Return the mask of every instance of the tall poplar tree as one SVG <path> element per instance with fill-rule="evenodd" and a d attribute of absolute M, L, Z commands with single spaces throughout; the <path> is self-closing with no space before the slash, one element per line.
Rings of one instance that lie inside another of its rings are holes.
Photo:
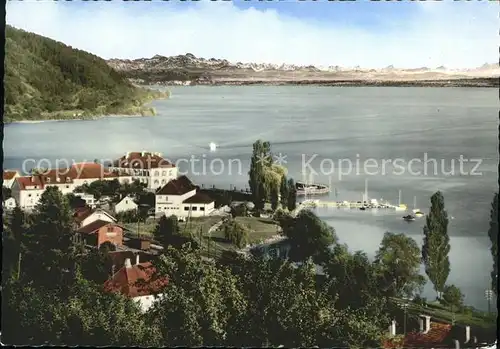
<path fill-rule="evenodd" d="M 287 207 L 288 205 L 289 190 L 288 185 L 288 181 L 286 176 L 284 174 L 281 179 L 280 188 L 280 202 L 283 209 Z"/>
<path fill-rule="evenodd" d="M 442 193 L 438 191 L 431 198 L 431 207 L 428 215 L 426 218 L 426 224 L 423 229 L 424 237 L 424 241 L 422 249 L 422 257 L 425 267 L 426 273 L 433 285 L 439 299 L 444 290 L 446 282 L 450 272 L 450 264 L 448 255 L 450 250 L 449 236 L 447 230 L 449 221 L 444 204 L 444 199 Z"/>
<path fill-rule="evenodd" d="M 249 173 L 249 185 L 252 195 L 252 201 L 254 204 L 257 211 L 262 210 L 268 195 L 264 181 L 264 177 L 265 167 L 272 163 L 272 159 L 270 153 L 270 143 L 257 140 L 253 145 L 253 150 Z"/>
<path fill-rule="evenodd" d="M 496 294 L 498 291 L 498 237 L 498 228 L 499 230 L 498 221 L 498 193 L 495 193 L 492 203 L 492 207 L 490 213 L 490 227 L 488 231 L 488 234 L 491 241 L 491 253 L 493 260 L 493 268 L 491 274 L 491 288 Z"/>

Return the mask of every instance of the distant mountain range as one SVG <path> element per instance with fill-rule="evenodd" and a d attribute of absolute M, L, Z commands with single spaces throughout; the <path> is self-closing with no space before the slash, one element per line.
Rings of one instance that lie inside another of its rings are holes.
<path fill-rule="evenodd" d="M 242 85 L 247 84 L 307 84 L 358 85 L 454 85 L 473 86 L 498 86 L 498 77 L 500 77 L 500 68 L 498 64 L 486 64 L 475 69 L 459 70 L 448 69 L 444 67 L 433 68 L 399 69 L 391 66 L 381 69 L 364 69 L 360 67 L 346 68 L 337 66 L 321 67 L 284 64 L 233 63 L 224 59 L 206 58 L 199 58 L 188 52 L 187 54 L 168 57 L 157 55 L 151 58 L 142 58 L 133 60 L 119 59 L 111 59 L 107 61 L 110 66 L 116 70 L 121 72 L 134 82 L 141 84 L 165 84 L 169 85 L 178 84 L 186 85 L 201 84 L 205 85 L 230 84 Z"/>

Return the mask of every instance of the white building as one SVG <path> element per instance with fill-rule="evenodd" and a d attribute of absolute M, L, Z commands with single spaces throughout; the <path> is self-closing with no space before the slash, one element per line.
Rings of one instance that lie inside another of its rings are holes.
<path fill-rule="evenodd" d="M 108 280 L 104 283 L 104 288 L 107 292 L 120 293 L 130 298 L 134 301 L 138 303 L 143 312 L 149 310 L 156 300 L 162 297 L 163 294 L 153 295 L 153 293 L 161 292 L 162 288 L 168 287 L 168 278 L 152 278 L 156 271 L 151 262 L 140 263 L 138 254 L 134 265 L 129 258 L 126 259 L 123 267 L 119 270 Z"/>
<path fill-rule="evenodd" d="M 25 210 L 31 210 L 35 207 L 46 188 L 51 186 L 58 187 L 60 191 L 64 194 L 72 193 L 76 188 L 84 184 L 89 184 L 95 181 L 102 180 L 113 180 L 117 179 L 120 183 L 132 182 L 132 177 L 116 171 L 110 171 L 99 164 L 93 163 L 77 163 L 68 168 L 47 170 L 39 174 L 34 174 L 30 176 L 22 176 L 16 177 L 12 189 L 12 195 L 20 207 Z"/>
<path fill-rule="evenodd" d="M 102 209 L 98 209 L 92 210 L 86 207 L 76 211 L 75 217 L 75 221 L 78 223 L 80 228 L 89 225 L 89 224 L 98 220 L 112 223 L 116 223 L 118 221 L 112 215 Z"/>
<path fill-rule="evenodd" d="M 20 176 L 19 172 L 15 170 L 4 170 L 3 173 L 3 186 L 8 188 L 10 189 L 14 183 L 15 179 Z"/>
<path fill-rule="evenodd" d="M 155 207 L 155 215 L 158 216 L 164 215 L 168 216 L 175 215 L 180 218 L 184 218 L 189 216 L 194 217 L 198 217 L 210 215 L 215 209 L 215 201 L 202 193 L 198 192 L 198 188 L 185 176 L 178 177 L 180 178 L 172 180 L 156 191 L 155 196 L 156 200 Z"/>
<path fill-rule="evenodd" d="M 142 151 L 144 152 L 129 152 L 112 163 L 113 164 L 108 168 L 125 173 L 131 176 L 133 180 L 137 180 L 147 185 L 147 190 L 154 191 L 167 183 L 171 180 L 177 178 L 178 172 L 174 164 L 171 163 L 162 157 L 161 153 L 157 153 Z"/>
<path fill-rule="evenodd" d="M 2 205 L 4 210 L 9 211 L 14 209 L 17 205 L 15 199 L 12 197 L 11 197 L 4 201 L 3 201 Z"/>
<path fill-rule="evenodd" d="M 137 210 L 138 206 L 135 202 L 133 198 L 130 196 L 126 196 L 120 200 L 121 201 L 117 203 L 114 208 L 114 212 L 117 213 L 129 211 L 133 211 Z"/>

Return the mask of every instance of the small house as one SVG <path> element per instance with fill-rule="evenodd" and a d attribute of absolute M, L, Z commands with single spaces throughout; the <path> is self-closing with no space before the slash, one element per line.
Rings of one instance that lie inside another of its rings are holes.
<path fill-rule="evenodd" d="M 138 209 L 138 205 L 137 205 L 132 197 L 128 195 L 123 198 L 115 205 L 114 210 L 115 213 L 118 213 L 130 211 L 135 211 Z"/>
<path fill-rule="evenodd" d="M 81 236 L 86 245 L 89 245 L 97 248 L 103 243 L 107 241 L 117 246 L 123 246 L 123 228 L 115 223 L 107 221 L 100 220 L 96 220 L 82 227 L 77 230 L 77 233 L 81 234 Z"/>

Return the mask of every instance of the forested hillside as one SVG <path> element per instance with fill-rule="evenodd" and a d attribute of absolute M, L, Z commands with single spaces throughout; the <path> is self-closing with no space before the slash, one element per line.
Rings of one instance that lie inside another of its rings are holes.
<path fill-rule="evenodd" d="M 104 60 L 94 55 L 42 36 L 8 26 L 6 27 L 5 68 L 4 83 L 5 121 L 72 118 L 108 114 L 142 114 L 153 111 L 142 107 L 144 102 L 155 97 L 161 97 L 161 93 L 135 87 L 121 74 L 110 68 Z"/>

